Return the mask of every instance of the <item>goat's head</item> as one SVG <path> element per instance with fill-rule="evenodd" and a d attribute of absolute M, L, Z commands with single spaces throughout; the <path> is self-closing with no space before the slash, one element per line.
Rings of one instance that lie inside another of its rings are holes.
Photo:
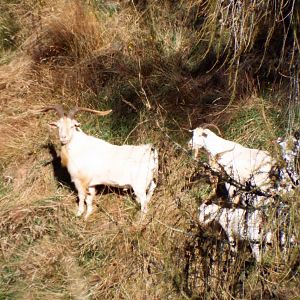
<path fill-rule="evenodd" d="M 206 225 L 212 222 L 217 218 L 220 208 L 218 205 L 214 204 L 208 204 L 204 203 L 200 205 L 199 210 L 199 220 L 200 224 L 205 225 Z"/>
<path fill-rule="evenodd" d="M 45 107 L 40 110 L 41 112 L 45 112 L 51 110 L 55 110 L 57 113 L 59 117 L 59 121 L 49 123 L 50 126 L 58 128 L 60 142 L 64 145 L 69 143 L 71 140 L 73 136 L 75 129 L 76 131 L 80 127 L 80 123 L 74 119 L 75 114 L 81 111 L 84 111 L 91 112 L 98 115 L 103 116 L 107 115 L 112 111 L 110 110 L 104 111 L 100 111 L 87 108 L 79 107 L 73 109 L 69 111 L 70 112 L 66 115 L 65 115 L 63 107 L 60 105 L 55 105 L 53 106 Z"/>
<path fill-rule="evenodd" d="M 191 139 L 188 143 L 188 145 L 189 149 L 196 150 L 203 148 L 205 145 L 205 140 L 207 137 L 210 130 L 202 127 L 199 127 L 191 131 L 193 134 L 193 135 Z"/>

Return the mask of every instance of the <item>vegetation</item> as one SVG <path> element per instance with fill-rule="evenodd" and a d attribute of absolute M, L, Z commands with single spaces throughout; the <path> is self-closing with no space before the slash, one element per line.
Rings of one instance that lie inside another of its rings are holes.
<path fill-rule="evenodd" d="M 290 248 L 286 257 L 275 247 L 268 251 L 262 263 L 257 265 L 246 245 L 241 245 L 239 256 L 233 259 L 226 241 L 218 230 L 205 230 L 197 224 L 197 209 L 212 190 L 206 179 L 184 150 L 191 135 L 187 130 L 206 122 L 216 124 L 226 137 L 246 145 L 278 152 L 272 141 L 300 128 L 299 81 L 299 42 L 300 4 L 295 0 L 238 1 L 221 0 L 143 1 L 99 1 L 51 1 L 16 0 L 0 2 L 0 271 L 0 299 L 295 299 L 300 296 L 299 247 Z M 149 215 L 139 224 L 139 209 L 129 194 L 102 189 L 95 200 L 97 207 L 88 222 L 75 217 L 76 193 L 65 170 L 60 167 L 58 135 L 48 130 L 47 122 L 57 117 L 53 114 L 35 115 L 36 108 L 58 102 L 69 108 L 77 105 L 100 109 L 113 108 L 111 116 L 100 118 L 85 114 L 78 116 L 85 131 L 116 144 L 153 142 L 159 150 L 160 160 L 159 185 L 149 205 Z M 296 192 L 288 195 L 285 200 L 291 207 L 291 214 L 285 225 L 299 238 L 299 196 Z"/>

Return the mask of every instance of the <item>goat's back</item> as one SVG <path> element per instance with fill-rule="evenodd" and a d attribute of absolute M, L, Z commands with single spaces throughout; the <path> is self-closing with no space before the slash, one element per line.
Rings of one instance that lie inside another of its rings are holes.
<path fill-rule="evenodd" d="M 68 169 L 72 177 L 79 176 L 87 181 L 92 185 L 103 184 L 117 186 L 126 186 L 134 184 L 132 183 L 148 186 L 153 177 L 153 173 L 158 164 L 157 159 L 157 150 L 153 151 L 152 145 L 148 144 L 144 145 L 114 145 L 102 140 L 86 135 L 81 135 L 81 138 L 72 142 L 69 147 Z"/>
<path fill-rule="evenodd" d="M 218 161 L 224 168 L 228 175 L 233 176 L 235 180 L 244 183 L 250 179 L 250 178 L 254 178 L 255 183 L 258 185 L 262 184 L 268 179 L 270 171 L 274 163 L 274 161 L 271 157 L 268 152 L 256 149 L 247 148 L 237 144 L 235 148 L 231 151 L 226 152 L 221 155 Z"/>

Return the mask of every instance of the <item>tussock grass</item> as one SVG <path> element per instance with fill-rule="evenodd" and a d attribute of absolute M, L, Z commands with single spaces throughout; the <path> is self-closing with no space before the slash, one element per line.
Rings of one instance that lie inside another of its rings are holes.
<path fill-rule="evenodd" d="M 254 93 L 250 96 L 240 100 L 240 103 L 230 108 L 230 112 L 227 113 L 227 126 L 225 127 L 226 133 L 229 139 L 233 139 L 242 144 L 249 147 L 270 150 L 275 147 L 273 142 L 279 136 L 284 134 L 282 129 L 284 125 L 280 114 L 281 108 L 273 102 L 269 102 L 265 99 L 256 95 Z"/>
<path fill-rule="evenodd" d="M 255 1 L 247 8 L 247 2 L 203 1 L 160 2 L 156 1 L 111 2 L 101 1 L 68 3 L 58 0 L 50 3 L 26 1 L 4 2 L 0 6 L 8 8 L 9 14 L 0 15 L 0 34 L 7 34 L 9 39 L 16 37 L 17 50 L 0 44 L 0 106 L 0 298 L 7 299 L 227 299 L 235 298 L 250 299 L 282 298 L 286 295 L 291 298 L 299 294 L 299 247 L 290 248 L 285 258 L 276 246 L 268 251 L 262 264 L 256 264 L 247 245 L 240 245 L 239 254 L 234 261 L 223 233 L 219 228 L 203 229 L 197 224 L 197 207 L 208 197 L 210 186 L 198 167 L 183 150 L 171 141 L 175 141 L 184 147 L 191 134 L 186 131 L 205 122 L 217 123 L 226 137 L 250 146 L 271 150 L 270 140 L 286 132 L 284 110 L 290 83 L 285 79 L 278 80 L 280 72 L 287 71 L 297 57 L 296 36 L 291 29 L 297 24 L 299 6 L 291 7 L 291 1 L 279 3 L 276 11 L 274 1 Z M 149 205 L 149 213 L 141 223 L 139 208 L 131 195 L 114 189 L 100 189 L 94 203 L 95 211 L 87 222 L 75 217 L 76 205 L 76 193 L 65 170 L 60 167 L 57 133 L 48 130 L 47 122 L 56 118 L 54 114 L 37 115 L 33 112 L 41 106 L 61 102 L 67 109 L 77 105 L 101 109 L 113 108 L 113 113 L 109 117 L 101 118 L 84 114 L 77 116 L 83 125 L 84 131 L 117 144 L 153 142 L 159 150 L 160 163 L 159 184 Z M 286 225 L 299 239 L 299 197 L 296 192 L 284 200 L 291 205 L 290 218 Z M 288 37 L 285 42 L 282 27 L 280 43 L 275 41 L 275 33 L 282 24 L 288 29 Z M 2 20 L 12 16 L 16 26 L 4 32 Z M 293 53 L 286 66 L 282 63 L 289 53 Z M 268 226 L 277 226 L 273 217 Z M 262 40 L 265 47 L 262 52 L 259 46 Z M 291 22 L 284 18 L 289 13 Z"/>

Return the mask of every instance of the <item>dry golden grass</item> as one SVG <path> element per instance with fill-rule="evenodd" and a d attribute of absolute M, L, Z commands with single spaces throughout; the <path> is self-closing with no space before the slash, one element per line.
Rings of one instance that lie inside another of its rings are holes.
<path fill-rule="evenodd" d="M 244 247 L 234 262 L 220 230 L 205 230 L 197 225 L 197 207 L 207 196 L 210 187 L 203 177 L 190 183 L 198 168 L 186 154 L 166 137 L 155 121 L 185 148 L 190 134 L 185 130 L 199 125 L 203 121 L 217 124 L 224 129 L 227 136 L 243 143 L 268 147 L 268 139 L 281 130 L 272 114 L 282 112 L 278 100 L 274 108 L 271 102 L 267 103 L 257 90 L 256 81 L 250 76 L 241 76 L 241 90 L 245 94 L 228 107 L 231 93 L 228 75 L 222 67 L 212 73 L 203 55 L 207 49 L 227 47 L 224 39 L 219 46 L 205 42 L 203 48 L 197 49 L 201 34 L 209 35 L 212 30 L 207 30 L 216 17 L 209 1 L 185 1 L 177 3 L 153 1 L 148 4 L 138 1 L 130 3 L 108 2 L 88 4 L 80 1 L 70 3 L 60 0 L 45 3 L 28 0 L 21 4 L 10 4 L 9 9 L 16 17 L 21 27 L 17 37 L 21 46 L 16 52 L 6 51 L 8 63 L 0 66 L 0 299 L 230 299 L 234 298 L 247 299 L 285 298 L 290 299 L 299 293 L 299 248 L 290 249 L 288 259 L 284 260 L 277 248 L 267 253 L 266 260 L 262 265 L 255 264 L 248 248 Z M 141 223 L 139 208 L 131 196 L 114 190 L 100 190 L 94 202 L 95 211 L 87 222 L 75 217 L 77 195 L 59 162 L 59 147 L 56 132 L 48 131 L 47 122 L 56 118 L 55 114 L 41 115 L 33 113 L 39 106 L 60 103 L 68 108 L 78 105 L 100 108 L 113 108 L 113 117 L 99 121 L 89 116 L 79 117 L 87 131 L 119 144 L 153 142 L 159 150 L 160 158 L 159 184 L 149 205 L 149 213 Z M 287 199 L 292 208 L 291 226 L 298 238 L 299 198 L 296 194 Z M 239 44 L 244 54 L 254 47 L 252 39 L 258 34 L 248 26 L 245 31 L 249 36 Z M 197 31 L 206 6 L 210 7 L 206 27 Z M 225 40 L 229 35 L 227 23 L 221 29 Z M 249 11 L 243 10 L 242 14 L 249 23 Z M 236 49 L 232 57 L 240 57 L 240 50 Z M 223 13 L 225 8 L 216 5 L 215 9 Z M 238 22 L 228 17 L 227 21 Z"/>

